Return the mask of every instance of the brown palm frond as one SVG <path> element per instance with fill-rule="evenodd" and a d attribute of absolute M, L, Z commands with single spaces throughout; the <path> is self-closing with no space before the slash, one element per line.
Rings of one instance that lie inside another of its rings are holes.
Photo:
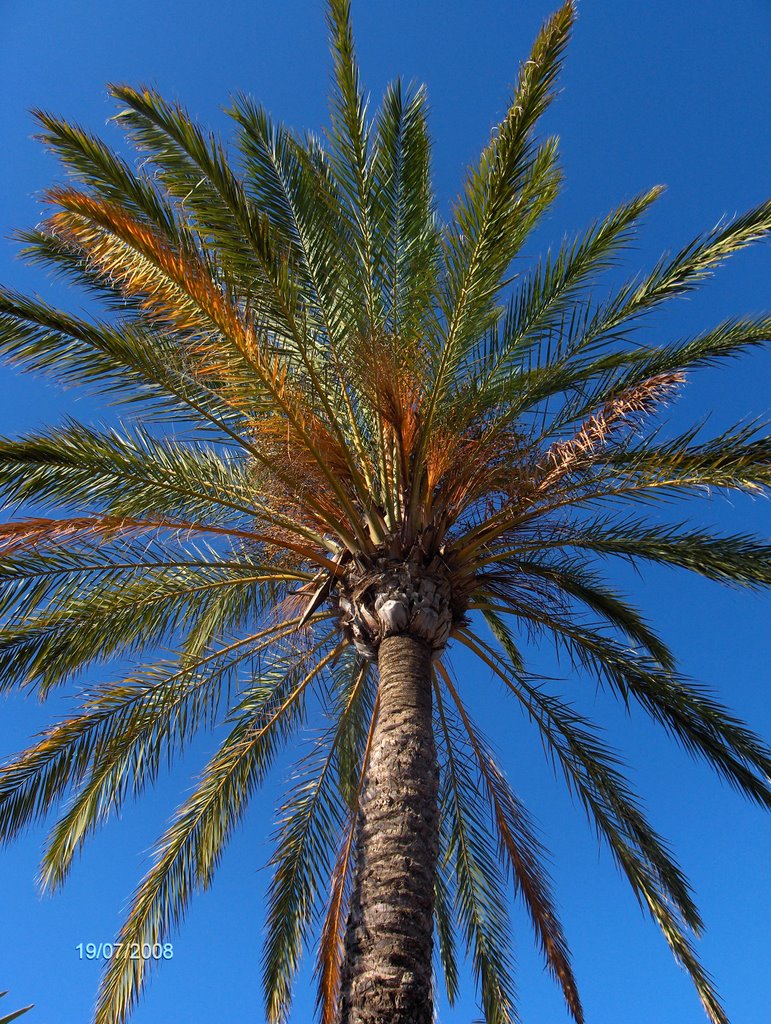
<path fill-rule="evenodd" d="M 608 400 L 600 410 L 585 421 L 572 439 L 562 442 L 556 442 L 547 450 L 544 463 L 551 467 L 539 484 L 539 490 L 546 489 L 575 469 L 588 463 L 594 454 L 610 442 L 612 437 L 619 429 L 630 426 L 636 417 L 650 413 L 673 395 L 685 380 L 685 375 L 679 372 L 669 372 L 656 375 Z"/>
<path fill-rule="evenodd" d="M 656 375 L 619 394 L 604 404 L 601 410 L 587 419 L 571 439 L 553 443 L 541 459 L 533 463 L 526 450 L 520 449 L 513 460 L 518 469 L 517 475 L 510 479 L 506 488 L 509 498 L 507 505 L 482 518 L 480 522 L 468 530 L 458 547 L 464 561 L 473 563 L 477 553 L 511 529 L 527 513 L 530 517 L 544 513 L 543 503 L 548 493 L 572 473 L 587 467 L 612 441 L 618 432 L 633 425 L 636 418 L 651 413 L 674 394 L 686 378 L 679 372 L 668 372 Z M 523 472 L 531 462 L 532 473 Z"/>
<path fill-rule="evenodd" d="M 321 1024 L 334 1024 L 336 1017 L 342 978 L 342 966 L 344 958 L 344 940 L 350 885 L 351 852 L 358 819 L 352 813 L 346 826 L 345 838 L 332 875 L 330 898 L 320 935 L 317 968 L 318 982 L 317 1005 L 319 1009 Z"/>
<path fill-rule="evenodd" d="M 317 416 L 306 396 L 290 381 L 287 362 L 275 351 L 275 332 L 257 325 L 254 313 L 247 313 L 238 298 L 222 283 L 214 280 L 202 256 L 191 251 L 182 254 L 140 221 L 122 209 L 69 187 L 50 190 L 49 201 L 64 208 L 49 219 L 49 231 L 79 246 L 105 275 L 131 296 L 142 296 L 147 313 L 178 332 L 195 334 L 196 365 L 202 366 L 204 374 L 231 384 L 230 402 L 246 413 L 253 406 L 254 396 L 243 385 L 243 373 L 252 378 L 250 384 L 266 395 L 281 414 L 286 432 L 310 453 L 347 516 L 351 533 L 367 548 L 369 536 L 359 527 L 355 504 L 344 484 L 353 485 L 365 499 L 366 485 L 341 439 Z M 223 337 L 234 347 L 235 364 L 223 359 Z M 130 248 L 128 259 L 123 245 Z"/>
<path fill-rule="evenodd" d="M 216 281 L 199 248 L 179 249 L 125 209 L 72 188 L 50 189 L 47 201 L 64 208 L 47 220 L 48 232 L 81 250 L 88 262 L 128 297 L 139 298 L 148 317 L 188 338 L 186 349 L 195 358 L 192 367 L 195 374 L 231 383 L 231 399 L 243 405 L 242 411 L 249 411 L 250 405 L 236 395 L 245 373 L 252 375 L 252 387 L 258 385 L 288 403 L 286 368 L 271 349 L 269 331 L 257 329 L 254 311 L 248 312 L 224 281 Z M 221 344 L 224 337 L 231 346 Z"/>
<path fill-rule="evenodd" d="M 368 356 L 363 381 L 375 410 L 380 414 L 396 442 L 399 455 L 402 479 L 409 477 L 411 460 L 417 448 L 421 434 L 423 392 L 420 381 L 412 369 L 402 367 L 387 349 Z"/>
<path fill-rule="evenodd" d="M 534 445 L 521 431 L 496 425 L 489 427 L 472 427 L 461 433 L 449 427 L 436 428 L 426 451 L 427 481 L 435 484 L 436 492 L 431 502 L 437 514 L 440 510 L 450 524 L 482 502 L 481 516 L 488 518 L 495 504 L 504 498 L 510 502 L 523 491 L 520 475 L 527 476 L 526 469 Z"/>

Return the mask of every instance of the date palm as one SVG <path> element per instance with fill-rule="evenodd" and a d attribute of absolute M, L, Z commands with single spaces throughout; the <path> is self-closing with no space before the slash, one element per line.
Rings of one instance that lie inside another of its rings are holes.
<path fill-rule="evenodd" d="M 770 751 L 704 690 L 682 678 L 666 645 L 599 571 L 607 557 L 677 566 L 716 580 L 757 588 L 771 583 L 769 547 L 749 535 L 726 535 L 645 515 L 661 496 L 697 497 L 706 487 L 757 494 L 771 487 L 771 441 L 753 426 L 739 425 L 717 437 L 664 430 L 660 416 L 694 370 L 770 339 L 771 317 L 730 319 L 695 337 L 650 346 L 635 333 L 643 315 L 698 285 L 723 259 L 771 231 L 769 202 L 664 257 L 649 273 L 597 298 L 597 279 L 618 257 L 659 189 L 637 196 L 512 279 L 510 267 L 560 188 L 556 141 L 538 137 L 538 121 L 549 104 L 575 11 L 568 2 L 546 23 L 520 73 L 510 109 L 468 177 L 448 224 L 439 222 L 431 192 L 424 92 L 393 84 L 370 121 L 354 55 L 348 0 L 329 0 L 334 77 L 327 141 L 289 132 L 246 96 L 233 101 L 237 154 L 152 90 L 115 86 L 119 124 L 142 156 L 139 169 L 80 127 L 40 111 L 41 138 L 65 162 L 68 182 L 47 192 L 51 215 L 24 238 L 27 256 L 84 285 L 105 302 L 106 316 L 87 320 L 8 291 L 0 291 L 0 347 L 9 361 L 132 404 L 131 421 L 107 430 L 75 422 L 0 443 L 0 486 L 7 500 L 37 512 L 0 528 L 2 686 L 36 688 L 42 697 L 93 667 L 119 660 L 127 674 L 88 685 L 78 711 L 53 726 L 0 773 L 0 831 L 7 840 L 70 796 L 50 834 L 41 869 L 46 888 L 62 885 L 81 846 L 127 799 L 139 796 L 198 731 L 225 724 L 224 739 L 158 843 L 154 865 L 137 889 L 99 994 L 97 1024 L 123 1022 L 140 995 L 148 962 L 130 958 L 131 945 L 167 941 L 196 891 L 209 885 L 226 844 L 279 752 L 301 735 L 313 735 L 279 813 L 263 968 L 267 1019 L 285 1019 L 298 960 L 318 921 L 318 1005 L 324 1024 L 431 1022 L 434 934 L 451 1001 L 458 990 L 458 952 L 470 952 L 488 1024 L 515 1019 L 504 890 L 510 877 L 530 916 L 536 939 L 576 1021 L 584 1015 L 534 827 L 471 716 L 472 691 L 492 675 L 541 733 L 546 750 L 693 982 L 712 1022 L 728 1020 L 692 943 L 702 924 L 686 878 L 649 822 L 598 728 L 527 672 L 522 636 L 553 638 L 578 670 L 648 715 L 750 799 L 769 807 Z M 479 659 L 480 681 L 456 678 L 450 656 L 461 647 Z"/>

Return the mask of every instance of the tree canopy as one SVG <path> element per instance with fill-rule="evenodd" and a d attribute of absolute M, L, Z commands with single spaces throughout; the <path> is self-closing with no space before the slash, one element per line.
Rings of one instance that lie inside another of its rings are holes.
<path fill-rule="evenodd" d="M 473 718 L 475 692 L 494 679 L 541 733 L 546 752 L 693 982 L 713 1024 L 728 1020 L 693 944 L 703 926 L 686 877 L 652 826 L 603 733 L 524 663 L 522 636 L 553 640 L 574 670 L 643 712 L 757 805 L 771 804 L 769 748 L 705 689 L 681 675 L 666 643 L 602 572 L 607 559 L 676 566 L 717 581 L 760 589 L 771 583 L 771 547 L 761 538 L 666 518 L 665 496 L 700 499 L 706 488 L 761 495 L 771 487 L 771 439 L 764 424 L 744 421 L 713 437 L 699 424 L 673 435 L 663 416 L 698 367 L 716 365 L 770 339 L 771 316 L 731 317 L 696 335 L 652 344 L 639 331 L 646 315 L 700 285 L 725 259 L 771 231 L 769 201 L 667 254 L 646 274 L 608 288 L 602 275 L 617 264 L 659 188 L 634 197 L 526 267 L 523 246 L 560 191 L 557 139 L 540 135 L 576 11 L 569 1 L 545 24 L 520 71 L 508 112 L 467 177 L 447 224 L 440 220 L 432 191 L 425 91 L 396 81 L 372 116 L 355 59 L 348 0 L 329 0 L 334 79 L 325 139 L 288 130 L 247 95 L 232 100 L 233 140 L 228 144 L 150 88 L 113 85 L 118 124 L 140 158 L 136 165 L 84 128 L 38 110 L 41 141 L 61 158 L 67 179 L 47 192 L 50 216 L 22 236 L 26 256 L 86 288 L 104 304 L 102 318 L 88 318 L 0 289 L 0 351 L 8 361 L 125 404 L 126 422 L 110 429 L 73 421 L 0 442 L 0 492 L 29 513 L 0 527 L 0 686 L 49 692 L 100 666 L 76 710 L 0 771 L 0 833 L 8 840 L 61 804 L 40 869 L 45 888 L 61 886 L 88 836 L 151 784 L 200 729 L 221 728 L 220 746 L 158 842 L 154 864 L 136 891 L 100 990 L 96 1024 L 121 1023 L 138 1000 L 148 963 L 130 956 L 131 943 L 161 942 L 180 922 L 192 896 L 210 884 L 225 847 L 282 748 L 311 728 L 316 736 L 279 811 L 263 966 L 267 1017 L 284 1020 L 301 951 L 317 935 L 318 1012 L 326 1024 L 336 1015 L 358 814 L 378 704 L 377 645 L 386 628 L 383 607 L 362 601 L 373 580 L 408 565 L 442 578 L 450 595 L 447 628 L 434 645 L 434 722 L 439 755 L 439 862 L 434 905 L 439 953 L 450 1000 L 458 993 L 459 955 L 470 953 L 488 1024 L 516 1020 L 506 892 L 509 879 L 532 920 L 535 937 L 576 1021 L 585 1019 L 538 832 Z M 480 680 L 459 680 L 452 669 L 453 647 L 476 655 Z M 427 597 L 420 629 L 438 628 Z"/>

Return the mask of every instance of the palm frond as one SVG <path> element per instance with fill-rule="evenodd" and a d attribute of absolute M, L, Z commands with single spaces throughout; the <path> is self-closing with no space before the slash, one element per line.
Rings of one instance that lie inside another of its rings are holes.
<path fill-rule="evenodd" d="M 117 939 L 118 955 L 111 959 L 104 974 L 96 1009 L 95 1024 L 122 1024 L 137 1001 L 146 971 L 146 961 L 130 959 L 132 942 L 157 942 L 179 923 L 194 892 L 208 887 L 233 829 L 245 811 L 249 797 L 265 775 L 277 753 L 301 718 L 305 690 L 337 653 L 337 647 L 316 662 L 307 674 L 303 674 L 303 661 L 288 668 L 282 666 L 262 677 L 233 711 L 234 726 L 206 768 L 195 791 L 180 808 L 157 848 L 157 860 L 133 897 L 131 908 Z"/>
<path fill-rule="evenodd" d="M 50 586 L 28 588 L 22 602 L 15 605 L 16 620 L 0 631 L 0 658 L 4 688 L 37 682 L 43 694 L 92 663 L 116 656 L 133 654 L 172 639 L 180 629 L 183 634 L 197 618 L 206 614 L 222 588 L 230 589 L 230 606 L 223 624 L 226 628 L 239 628 L 259 614 L 266 603 L 276 598 L 276 589 L 270 584 L 282 583 L 280 570 L 246 570 L 219 565 L 213 560 L 188 563 L 167 556 L 161 564 L 128 565 L 117 560 L 111 565 L 101 560 L 102 571 L 85 575 L 68 573 L 43 581 Z M 44 593 L 48 603 L 33 611 Z M 110 630 L 104 630 L 105 618 L 110 621 Z"/>
<path fill-rule="evenodd" d="M 771 437 L 757 435 L 769 425 L 747 424 L 734 427 L 715 438 L 693 444 L 698 432 L 691 430 L 664 441 L 655 436 L 608 452 L 597 466 L 598 484 L 594 489 L 613 497 L 616 489 L 620 496 L 649 493 L 715 489 L 735 490 L 751 494 L 765 494 L 771 489 Z M 591 480 L 588 489 L 593 490 Z"/>
<path fill-rule="evenodd" d="M 618 394 L 626 391 L 653 377 L 715 365 L 727 358 L 734 358 L 747 350 L 761 345 L 771 340 L 771 317 L 766 315 L 758 317 L 728 320 L 701 334 L 660 347 L 643 346 L 612 353 L 605 353 L 572 370 L 573 388 L 577 389 L 577 397 L 566 403 L 561 413 L 554 418 L 553 430 L 562 430 L 569 423 L 583 417 Z M 538 399 L 554 392 L 547 389 Z"/>
<path fill-rule="evenodd" d="M 261 511 L 244 461 L 210 445 L 182 443 L 170 437 L 156 437 L 137 425 L 131 430 L 100 431 L 69 420 L 51 431 L 38 432 L 19 439 L 0 439 L 0 493 L 11 502 L 53 502 L 66 505 L 91 503 L 106 514 L 121 514 L 136 518 L 152 514 L 196 520 L 210 517 L 212 513 L 251 520 Z"/>
<path fill-rule="evenodd" d="M 350 0 L 329 0 L 327 11 L 333 65 L 332 88 L 330 96 L 330 168 L 344 201 L 339 206 L 346 215 L 354 258 L 350 263 L 354 287 L 359 296 L 361 313 L 355 322 L 362 334 L 369 335 L 377 332 L 383 321 L 382 298 L 377 292 L 374 278 L 375 230 L 372 190 L 372 170 L 370 144 L 371 128 L 367 119 L 367 101 L 363 94 L 355 51 L 351 20 Z"/>
<path fill-rule="evenodd" d="M 623 286 L 618 293 L 597 308 L 587 322 L 578 321 L 579 328 L 576 334 L 568 337 L 565 351 L 568 356 L 575 356 L 600 347 L 603 342 L 618 336 L 619 327 L 629 323 L 670 299 L 686 294 L 702 283 L 727 258 L 768 235 L 771 230 L 771 201 L 767 201 L 704 235 L 694 239 L 673 256 L 665 255 L 641 281 L 634 280 Z"/>
<path fill-rule="evenodd" d="M 46 729 L 37 742 L 0 768 L 0 832 L 4 842 L 10 841 L 29 825 L 48 816 L 70 791 L 84 786 L 91 789 L 101 770 L 111 771 L 119 784 L 115 789 L 107 776 L 98 783 L 105 793 L 97 808 L 100 821 L 128 795 L 137 796 L 156 776 L 162 764 L 171 762 L 197 730 L 214 725 L 218 710 L 234 686 L 240 666 L 291 635 L 300 627 L 298 618 L 277 623 L 211 651 L 204 656 L 179 662 L 156 663 L 117 683 L 86 690 L 79 712 Z"/>
<path fill-rule="evenodd" d="M 442 856 L 437 865 L 435 887 L 435 904 L 434 908 L 436 937 L 435 946 L 436 951 L 435 956 L 441 968 L 447 999 L 450 1007 L 455 1007 L 460 990 L 460 980 L 456 938 L 454 909 L 457 903 L 456 879 L 450 863 Z"/>
<path fill-rule="evenodd" d="M 376 223 L 375 244 L 375 261 L 384 299 L 384 331 L 398 339 L 397 344 L 405 344 L 418 337 L 431 312 L 432 299 L 438 268 L 438 229 L 435 221 L 430 183 L 430 145 L 426 121 L 426 95 L 424 89 L 406 90 L 398 80 L 387 88 L 378 117 L 376 134 L 373 143 L 372 171 Z"/>
<path fill-rule="evenodd" d="M 348 393 L 351 383 L 349 371 L 350 339 L 346 335 L 352 312 L 345 285 L 338 272 L 340 247 L 347 244 L 345 227 L 335 215 L 335 197 L 328 179 L 313 166 L 311 154 L 282 126 L 274 125 L 266 112 L 247 97 L 239 97 L 231 112 L 240 126 L 240 145 L 246 160 L 247 180 L 256 202 L 291 253 L 293 273 L 303 277 L 305 299 L 304 316 L 311 320 L 311 326 L 298 341 L 299 358 L 317 397 L 342 440 L 348 439 L 365 465 L 365 474 L 371 482 L 371 468 L 366 466 L 367 456 L 354 405 Z M 327 379 L 330 365 L 336 377 L 334 386 L 330 387 Z"/>
<path fill-rule="evenodd" d="M 239 96 L 230 112 L 239 126 L 238 142 L 245 161 L 245 183 L 253 203 L 268 219 L 272 229 L 292 255 L 292 271 L 302 279 L 306 314 L 314 324 L 306 343 L 313 347 L 315 331 L 324 331 L 326 342 L 341 344 L 344 340 L 348 310 L 345 304 L 343 283 L 334 272 L 337 266 L 336 254 L 341 244 L 345 244 L 344 228 L 335 212 L 335 197 L 329 184 L 327 196 L 318 195 L 324 179 L 311 171 L 311 157 L 301 142 L 285 126 L 274 123 L 267 112 L 247 96 Z"/>
<path fill-rule="evenodd" d="M 366 736 L 362 745 L 355 784 L 344 788 L 351 790 L 346 802 L 348 806 L 348 813 L 331 881 L 330 894 L 321 930 L 315 971 L 318 981 L 316 1007 L 319 1012 L 322 1024 L 332 1024 L 337 1016 L 341 986 L 344 955 L 344 937 L 352 884 L 355 838 L 359 823 L 361 799 L 365 783 L 373 737 L 379 710 L 379 697 L 374 695 Z M 339 776 L 344 777 L 344 769 L 341 763 Z"/>
<path fill-rule="evenodd" d="M 230 405 L 196 375 L 174 341 L 159 335 L 144 325 L 127 322 L 116 325 L 87 321 L 54 308 L 39 300 L 30 299 L 5 289 L 0 289 L 0 350 L 7 361 L 55 379 L 65 385 L 85 386 L 111 397 L 119 395 L 127 402 L 144 401 L 152 408 L 213 428 L 222 436 L 247 444 L 240 438 L 239 429 L 243 429 L 243 414 Z"/>
<path fill-rule="evenodd" d="M 516 290 L 499 330 L 487 338 L 488 345 L 475 359 L 471 367 L 480 377 L 476 387 L 490 405 L 517 389 L 517 374 L 511 372 L 521 368 L 525 355 L 545 338 L 561 333 L 572 304 L 584 285 L 593 281 L 598 273 L 613 265 L 619 253 L 629 242 L 631 234 L 641 216 L 663 191 L 660 187 L 655 187 L 616 208 L 608 216 L 594 224 L 578 239 L 564 242 L 554 256 L 549 254 L 524 275 Z"/>
<path fill-rule="evenodd" d="M 703 759 L 722 777 L 740 792 L 762 806 L 771 806 L 771 752 L 759 738 L 715 699 L 706 688 L 689 682 L 682 677 L 637 654 L 628 651 L 596 630 L 583 627 L 567 616 L 525 605 L 517 607 L 515 614 L 522 620 L 548 632 L 569 655 L 575 666 L 590 673 L 626 703 L 632 698 L 659 724 L 663 726 L 692 755 Z"/>
<path fill-rule="evenodd" d="M 268 317 L 286 344 L 302 334 L 301 322 L 298 318 L 297 296 L 285 257 L 273 238 L 267 218 L 249 201 L 242 183 L 231 168 L 225 148 L 218 138 L 200 128 L 180 106 L 168 103 L 153 89 L 134 89 L 126 85 L 113 85 L 110 91 L 124 106 L 115 118 L 116 122 L 128 131 L 133 142 L 150 156 L 168 193 L 180 201 L 193 216 L 202 236 L 215 240 L 217 251 L 231 278 L 245 294 L 253 296 L 263 316 Z"/>
<path fill-rule="evenodd" d="M 497 299 L 505 272 L 537 217 L 555 196 L 556 180 L 554 147 L 548 144 L 538 146 L 533 143 L 534 128 L 553 97 L 553 89 L 574 18 L 573 0 L 564 4 L 541 30 L 528 60 L 522 65 L 512 104 L 477 165 L 470 170 L 463 195 L 455 208 L 452 227 L 445 237 L 446 286 L 441 301 L 446 324 L 437 358 L 427 416 L 430 422 L 437 403 L 441 401 L 467 347 L 498 319 Z"/>
<path fill-rule="evenodd" d="M 340 660 L 332 679 L 338 705 L 331 725 L 296 769 L 294 787 L 278 812 L 280 827 L 275 837 L 275 850 L 271 863 L 274 869 L 268 896 L 267 924 L 268 936 L 263 955 L 263 981 L 268 1019 L 274 1023 L 286 1019 L 290 1006 L 292 984 L 320 892 L 330 875 L 347 808 L 338 799 L 340 748 L 354 721 L 370 722 L 373 708 L 367 690 L 368 664 L 361 665 L 352 654 Z"/>
<path fill-rule="evenodd" d="M 710 579 L 745 587 L 762 587 L 771 585 L 771 546 L 760 538 L 747 534 L 716 534 L 705 530 L 689 529 L 685 523 L 654 526 L 643 520 L 628 518 L 620 520 L 595 519 L 556 531 L 552 540 L 544 540 L 542 547 L 563 546 L 604 556 L 619 556 L 634 562 L 647 561 L 684 568 Z"/>
<path fill-rule="evenodd" d="M 440 665 L 439 672 L 456 708 L 471 747 L 500 840 L 501 851 L 510 866 L 516 886 L 528 911 L 548 969 L 560 984 L 569 1010 L 577 1024 L 582 1024 L 584 1017 L 566 939 L 556 911 L 549 878 L 543 864 L 545 851 L 535 833 L 527 811 L 511 789 L 488 747 L 472 720 L 448 673 Z"/>
<path fill-rule="evenodd" d="M 11 1013 L 3 1015 L 0 1019 L 0 1024 L 11 1024 L 11 1022 L 16 1020 L 21 1016 L 29 1011 L 29 1010 L 34 1008 L 34 1004 L 29 1005 Z M 7 992 L 0 992 L 0 998 L 8 994 Z"/>
<path fill-rule="evenodd" d="M 729 1024 L 710 977 L 700 964 L 686 929 L 698 935 L 702 926 L 688 883 L 662 841 L 644 817 L 639 801 L 620 772 L 618 757 L 601 742 L 593 728 L 567 705 L 546 694 L 512 669 L 504 657 L 474 638 L 463 640 L 495 673 L 522 704 L 528 715 L 537 723 L 550 757 L 560 766 L 569 787 L 578 796 L 598 834 L 606 840 L 617 862 L 629 881 L 640 903 L 658 924 L 675 957 L 688 973 L 713 1024 Z M 509 645 L 507 636 L 500 636 L 505 648 Z"/>
<path fill-rule="evenodd" d="M 647 654 L 667 670 L 674 667 L 673 655 L 665 643 L 644 620 L 638 611 L 609 587 L 604 580 L 584 562 L 576 559 L 534 558 L 529 552 L 523 557 L 514 555 L 497 560 L 490 569 L 480 574 L 480 586 L 477 599 L 483 604 L 488 599 L 514 597 L 521 588 L 527 588 L 530 576 L 539 585 L 542 593 L 549 592 L 553 600 L 574 601 L 600 617 L 634 643 L 641 646 Z M 482 610 L 492 628 L 498 619 L 491 611 Z M 542 546 L 547 552 L 550 545 L 548 539 Z M 496 571 L 496 565 L 502 565 L 503 571 Z"/>
<path fill-rule="evenodd" d="M 439 804 L 440 808 L 440 862 L 453 864 L 456 881 L 456 913 L 473 965 L 487 1024 L 514 1024 L 516 1016 L 510 945 L 510 922 L 500 895 L 505 887 L 497 853 L 497 843 L 488 823 L 489 806 L 481 800 L 474 775 L 473 756 L 464 750 L 462 730 L 453 722 L 449 708 L 444 704 L 439 687 L 435 686 L 434 690 L 438 719 L 438 736 L 444 761 L 440 764 Z"/>

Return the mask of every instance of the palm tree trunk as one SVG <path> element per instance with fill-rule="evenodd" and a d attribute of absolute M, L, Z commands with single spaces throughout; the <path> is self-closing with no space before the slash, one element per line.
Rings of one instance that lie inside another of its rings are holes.
<path fill-rule="evenodd" d="M 438 770 L 432 726 L 431 647 L 424 640 L 403 634 L 385 638 L 379 646 L 379 715 L 374 731 L 358 829 L 357 857 L 350 914 L 347 927 L 338 1024 L 432 1024 L 432 962 L 434 885 L 438 844 Z"/>

